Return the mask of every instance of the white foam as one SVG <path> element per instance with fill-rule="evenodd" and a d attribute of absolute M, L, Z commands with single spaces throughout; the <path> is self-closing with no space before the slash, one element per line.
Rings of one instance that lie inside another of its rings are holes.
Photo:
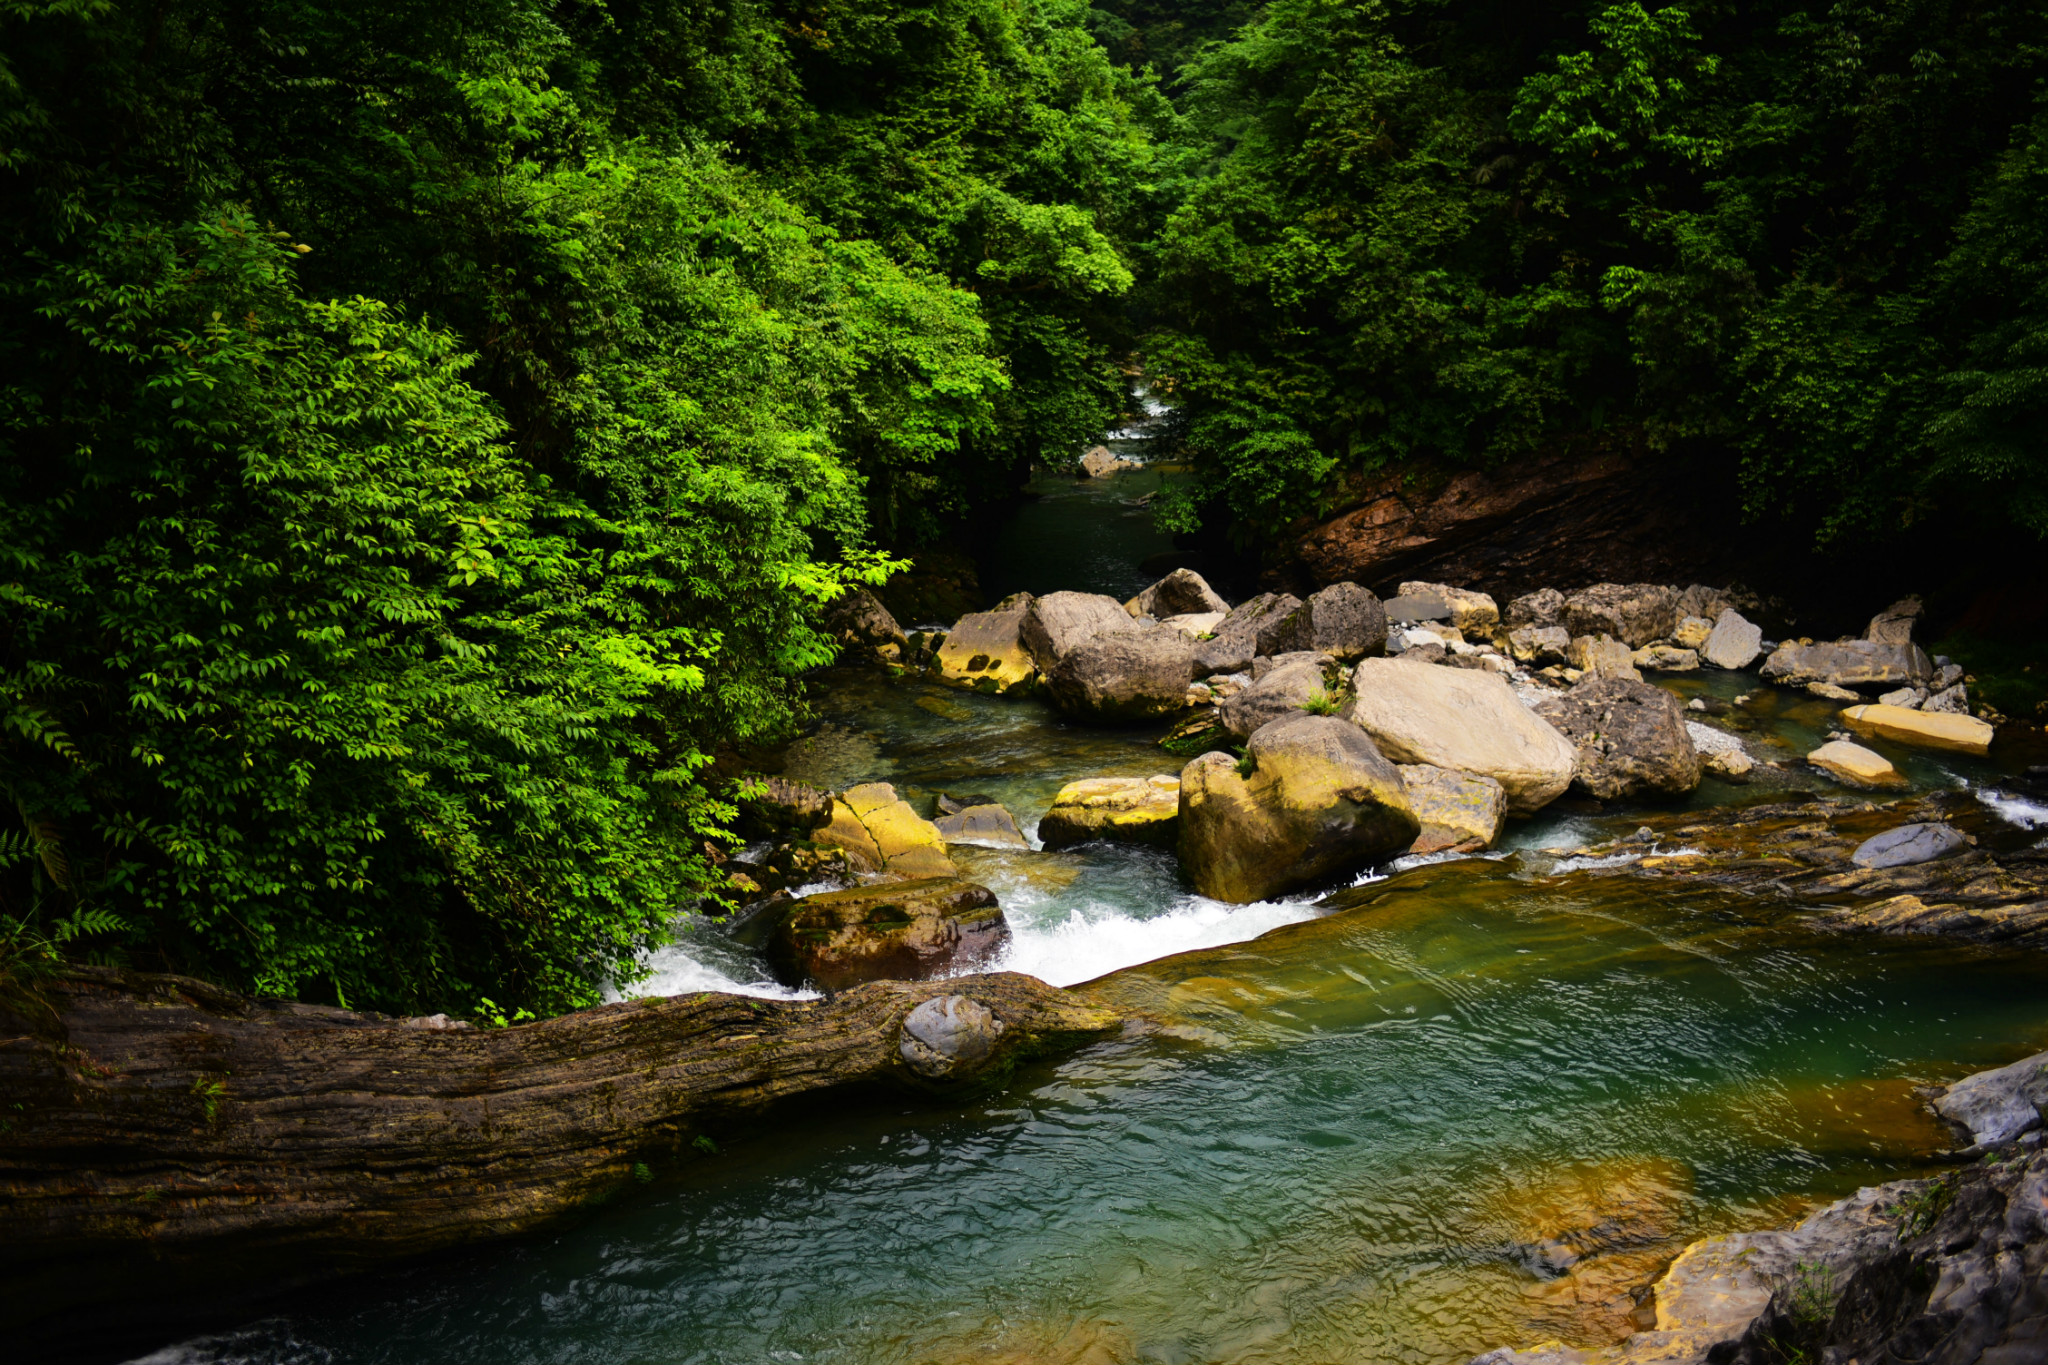
<path fill-rule="evenodd" d="M 2031 830 L 2048 827 L 2048 806 L 1992 789 L 1979 789 L 1974 792 L 1976 799 L 1987 806 L 2002 819 L 2022 829 Z"/>
<path fill-rule="evenodd" d="M 1265 901 L 1240 906 L 1198 897 L 1184 897 L 1170 911 L 1141 920 L 1111 906 L 1094 902 L 1071 910 L 1062 918 L 1041 924 L 1014 915 L 1011 942 L 989 969 L 1025 972 L 1058 987 L 1072 985 L 1118 969 L 1182 952 L 1245 941 L 1275 928 L 1317 917 L 1311 902 Z"/>
<path fill-rule="evenodd" d="M 702 992 L 728 993 L 786 1000 L 818 999 L 818 992 L 794 989 L 765 978 L 742 980 L 695 957 L 687 945 L 673 944 L 654 951 L 646 960 L 651 974 L 631 986 L 631 996 L 692 994 Z M 612 999 L 628 998 L 617 991 L 607 991 Z"/>

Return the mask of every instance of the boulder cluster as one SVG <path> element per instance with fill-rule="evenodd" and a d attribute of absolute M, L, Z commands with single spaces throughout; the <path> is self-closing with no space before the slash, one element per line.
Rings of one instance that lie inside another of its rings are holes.
<path fill-rule="evenodd" d="M 1510 818 L 1533 813 L 1570 790 L 1604 802 L 1684 798 L 1706 777 L 1745 782 L 1757 765 L 1739 736 L 1709 723 L 1705 700 L 1687 705 L 1643 675 L 1753 668 L 1768 681 L 1848 703 L 1840 722 L 1861 736 L 1983 753 L 1992 727 L 1969 715 L 1962 670 L 1912 642 L 1918 600 L 1893 604 L 1858 639 L 1768 641 L 1727 590 L 1602 582 L 1571 593 L 1542 589 L 1499 606 L 1490 595 L 1445 583 L 1406 582 L 1387 600 L 1355 582 L 1335 582 L 1303 598 L 1271 591 L 1231 605 L 1197 573 L 1180 568 L 1125 602 L 1089 592 L 1018 593 L 947 628 L 905 632 L 869 593 L 850 593 L 826 623 L 845 648 L 945 685 L 992 694 L 1036 693 L 1069 718 L 1097 725 L 1173 721 L 1166 748 L 1192 757 L 1177 775 L 1084 778 L 1067 784 L 1037 825 L 1047 849 L 1107 839 L 1174 849 L 1198 893 L 1242 904 L 1309 886 L 1392 855 L 1484 851 Z M 1002 941 L 1001 913 L 985 890 L 959 881 L 948 843 L 1030 847 L 1012 814 L 994 803 L 955 805 L 926 822 L 885 783 L 755 803 L 800 836 L 739 877 L 745 889 L 782 895 L 769 956 L 793 978 L 828 984 L 863 978 L 869 962 L 910 974 L 937 974 L 985 956 Z M 1890 763 L 1843 732 L 1807 756 L 1811 768 L 1858 788 L 1904 784 Z M 839 890 L 815 911 L 803 908 L 802 883 L 833 878 L 905 881 L 917 891 Z"/>

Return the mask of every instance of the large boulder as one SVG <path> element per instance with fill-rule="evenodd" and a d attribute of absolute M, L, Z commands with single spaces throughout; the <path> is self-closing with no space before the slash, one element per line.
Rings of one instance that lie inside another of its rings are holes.
<path fill-rule="evenodd" d="M 1225 699 L 1217 711 L 1223 727 L 1235 740 L 1242 741 L 1271 721 L 1300 713 L 1311 698 L 1326 694 L 1326 682 L 1322 668 L 1317 660 L 1326 656 L 1308 655 L 1283 664 L 1255 677 L 1253 684 Z"/>
<path fill-rule="evenodd" d="M 1567 692 L 1544 699 L 1534 709 L 1577 747 L 1574 782 L 1589 795 L 1604 800 L 1681 796 L 1696 789 L 1702 776 L 1702 762 L 1688 732 L 1683 707 L 1672 693 L 1640 681 L 1599 676 L 1584 678 Z"/>
<path fill-rule="evenodd" d="M 1399 584 L 1399 596 L 1407 600 L 1441 608 L 1444 614 L 1436 619 L 1445 620 L 1462 632 L 1483 637 L 1491 632 L 1500 621 L 1500 614 L 1495 601 L 1490 595 L 1441 583 L 1410 581 Z"/>
<path fill-rule="evenodd" d="M 1194 659 L 1196 676 L 1236 672 L 1249 668 L 1256 656 L 1273 654 L 1281 625 L 1302 603 L 1292 595 L 1265 593 L 1248 600 L 1230 611 L 1215 628 L 1211 639 L 1198 644 Z"/>
<path fill-rule="evenodd" d="M 1703 661 L 1715 667 L 1732 671 L 1749 667 L 1761 653 L 1762 632 L 1760 628 L 1747 620 L 1732 607 L 1720 613 L 1699 652 Z"/>
<path fill-rule="evenodd" d="M 1028 686 L 1037 679 L 1037 663 L 1022 638 L 1022 628 L 1034 601 L 1029 593 L 1020 593 L 1004 600 L 995 610 L 964 615 L 946 635 L 935 659 L 935 678 L 945 684 L 999 694 Z"/>
<path fill-rule="evenodd" d="M 1134 617 L 1149 616 L 1163 620 L 1170 617 L 1229 612 L 1229 604 L 1216 594 L 1204 578 L 1193 570 L 1184 567 L 1176 569 L 1124 604 L 1128 614 Z"/>
<path fill-rule="evenodd" d="M 916 980 L 959 973 L 984 964 L 1008 938 L 1008 927 L 994 894 L 987 887 L 955 878 L 938 877 L 852 888 L 810 896 L 792 902 L 767 939 L 767 957 L 778 974 L 789 984 L 813 983 L 831 991 L 881 979 Z"/>
<path fill-rule="evenodd" d="M 1137 632 L 1100 634 L 1075 646 L 1044 674 L 1044 689 L 1054 705 L 1066 714 L 1089 721 L 1115 723 L 1148 719 L 1179 712 L 1188 704 L 1187 693 L 1193 678 L 1194 643 L 1177 631 L 1157 626 Z"/>
<path fill-rule="evenodd" d="M 1510 812 L 1531 813 L 1557 797 L 1570 785 L 1577 762 L 1576 748 L 1561 733 L 1523 705 L 1505 679 L 1488 671 L 1409 666 L 1394 659 L 1365 659 L 1353 670 L 1353 697 L 1342 712 L 1371 736 L 1380 751 L 1399 764 L 1424 764 L 1492 778 L 1505 788 Z"/>
<path fill-rule="evenodd" d="M 1380 600 L 1370 591 L 1352 582 L 1332 584 L 1314 593 L 1280 621 L 1263 653 L 1317 651 L 1348 659 L 1381 652 L 1387 637 L 1387 619 Z"/>
<path fill-rule="evenodd" d="M 1038 836 L 1046 849 L 1058 849 L 1097 840 L 1171 847 L 1178 841 L 1180 778 L 1162 775 L 1147 778 L 1113 777 L 1084 779 L 1064 785 L 1038 827 Z"/>
<path fill-rule="evenodd" d="M 1843 640 L 1830 643 L 1802 644 L 1790 641 L 1781 644 L 1766 660 L 1760 671 L 1764 680 L 1795 686 L 1819 682 L 1842 688 L 1883 686 L 1888 690 L 1903 684 L 1924 685 L 1935 673 L 1931 659 L 1916 645 L 1860 640 Z"/>
<path fill-rule="evenodd" d="M 1409 851 L 1418 855 L 1445 852 L 1478 852 L 1490 847 L 1498 839 L 1507 816 L 1506 791 L 1492 778 L 1451 771 L 1429 765 L 1402 765 L 1399 769 L 1413 811 L 1422 829 Z"/>
<path fill-rule="evenodd" d="M 1562 623 L 1565 598 L 1563 594 L 1553 588 L 1544 588 L 1509 601 L 1504 621 L 1510 629 L 1520 627 L 1557 628 Z"/>
<path fill-rule="evenodd" d="M 812 835 L 812 842 L 844 850 L 848 862 L 855 870 L 907 879 L 958 876 L 958 869 L 945 852 L 944 842 L 935 825 L 924 819 L 886 783 L 872 783 L 851 787 L 832 803 L 830 822 Z"/>
<path fill-rule="evenodd" d="M 1360 729 L 1338 718 L 1301 715 L 1273 721 L 1249 737 L 1245 774 L 1229 755 L 1211 752 L 1191 762 L 1181 775 L 1179 848 L 1183 865 L 1199 894 L 1240 904 L 1261 900 L 1411 846 L 1420 831 L 1399 772 Z"/>
<path fill-rule="evenodd" d="M 1635 649 L 1669 636 L 1679 621 L 1678 594 L 1670 587 L 1646 583 L 1631 584 L 1601 583 L 1572 594 L 1564 604 L 1563 623 L 1575 637 L 1607 634 Z"/>
<path fill-rule="evenodd" d="M 907 637 L 893 616 L 873 594 L 863 587 L 844 594 L 827 608 L 822 617 L 824 631 L 844 647 L 874 652 L 884 658 L 897 658 L 907 643 Z"/>
<path fill-rule="evenodd" d="M 1064 591 L 1048 594 L 1032 600 L 1020 626 L 1020 637 L 1041 674 L 1049 674 L 1057 663 L 1082 644 L 1102 634 L 1132 633 L 1143 629 L 1115 599 L 1104 595 Z"/>
<path fill-rule="evenodd" d="M 1850 706 L 1840 716 L 1851 730 L 1867 737 L 1877 737 L 1917 746 L 1981 755 L 1986 754 L 1995 735 L 1995 728 L 1987 722 L 1970 716 L 1876 704 Z"/>

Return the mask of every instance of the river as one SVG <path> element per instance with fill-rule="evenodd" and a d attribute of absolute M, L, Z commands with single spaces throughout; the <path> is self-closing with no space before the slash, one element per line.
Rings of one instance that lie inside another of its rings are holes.
<path fill-rule="evenodd" d="M 1553 876 L 1577 846 L 1626 827 L 1626 819 L 1567 802 L 1513 828 L 1500 855 L 1375 869 L 1367 906 L 1322 916 L 1307 897 L 1235 908 L 1190 895 L 1167 854 L 1100 845 L 1060 854 L 962 850 L 966 871 L 996 889 L 1014 930 L 1005 965 L 1148 1011 L 1167 1026 L 1021 1071 L 1002 1091 L 965 1110 L 900 1104 L 796 1112 L 743 1131 L 567 1230 L 298 1295 L 256 1321 L 142 1356 L 153 1365 L 246 1362 L 830 1363 L 1455 1362 L 1502 1343 L 1612 1341 L 1628 1330 L 1639 1292 L 1690 1239 L 1774 1222 L 1867 1183 L 1918 1169 L 1946 1142 L 1913 1090 L 2048 1046 L 2048 994 L 2038 958 L 1924 941 L 1825 934 L 1782 904 L 1705 891 L 1647 897 L 1635 879 Z M 1060 785 L 1079 776 L 1175 771 L 1150 732 L 1071 726 L 1038 702 L 981 697 L 848 668 L 819 679 L 820 727 L 790 753 L 790 774 L 827 786 L 886 779 L 915 802 L 978 794 L 1005 802 L 1030 830 Z M 990 589 L 1084 587 L 1128 595 L 1159 544 L 1136 500 L 1159 479 L 1142 471 L 1090 483 L 1051 479 L 991 554 Z M 699 925 L 656 959 L 636 993 L 713 988 L 788 995 L 714 926 Z M 1718 674 L 1673 685 L 1734 700 L 1759 743 L 1804 753 L 1833 709 Z M 1987 762 L 1888 749 L 1919 786 L 1970 784 L 1994 802 L 2000 773 Z M 1708 780 L 1694 804 L 1744 799 L 1745 791 Z M 2020 824 L 2048 815 L 2020 802 L 2003 813 Z"/>

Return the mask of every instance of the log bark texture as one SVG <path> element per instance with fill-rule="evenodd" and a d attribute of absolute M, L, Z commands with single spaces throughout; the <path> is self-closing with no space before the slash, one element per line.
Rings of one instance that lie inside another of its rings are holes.
<path fill-rule="evenodd" d="M 250 1001 L 188 978 L 85 969 L 41 987 L 42 1008 L 15 994 L 0 1009 L 0 1331 L 133 1291 L 121 1258 L 158 1293 L 250 1275 L 274 1284 L 535 1229 L 617 1192 L 719 1123 L 799 1096 L 880 1087 L 959 1093 L 991 1081 L 1024 1055 L 1070 1047 L 1119 1028 L 1120 1017 L 1025 975 L 1003 973 L 918 983 L 872 982 L 825 1001 L 785 1002 L 711 993 L 642 999 L 503 1030 L 452 1028 L 320 1007 Z M 971 999 L 1000 1021 L 991 1046 L 937 1081 L 905 1064 L 904 1018 L 924 1001 L 956 995 Z"/>

